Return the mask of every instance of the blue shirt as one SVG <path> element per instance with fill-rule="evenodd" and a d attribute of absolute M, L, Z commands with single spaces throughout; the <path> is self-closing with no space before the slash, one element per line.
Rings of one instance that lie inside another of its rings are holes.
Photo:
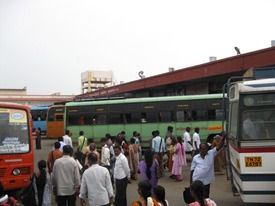
<path fill-rule="evenodd" d="M 195 155 L 192 162 L 191 167 L 191 171 L 194 170 L 192 179 L 194 180 L 192 181 L 198 180 L 202 181 L 204 185 L 207 185 L 211 183 L 215 180 L 214 167 L 214 159 L 217 154 L 217 152 L 216 147 L 208 151 L 204 159 L 202 158 L 200 154 Z"/>

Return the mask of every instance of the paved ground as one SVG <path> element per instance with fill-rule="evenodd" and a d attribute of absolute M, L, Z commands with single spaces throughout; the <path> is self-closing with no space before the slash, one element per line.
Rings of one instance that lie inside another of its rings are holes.
<path fill-rule="evenodd" d="M 260 204 L 247 204 L 243 203 L 240 197 L 234 197 L 231 191 L 230 181 L 227 182 L 226 175 L 216 175 L 216 180 L 211 186 L 211 190 L 210 197 L 216 201 L 217 205 L 228 206 L 234 205 L 235 206 L 255 206 Z M 171 175 L 167 172 L 165 177 L 161 178 L 158 184 L 163 186 L 166 190 L 166 197 L 169 202 L 170 206 L 186 205 L 183 200 L 183 196 L 182 193 L 185 187 L 189 186 L 190 164 L 190 162 L 187 167 L 183 168 L 184 178 L 183 182 L 176 182 L 172 180 L 167 176 Z M 47 159 L 47 156 L 53 145 L 56 140 L 46 139 L 42 139 L 42 150 L 35 150 L 35 164 L 42 159 Z M 127 191 L 128 205 L 130 205 L 134 200 L 138 199 L 137 187 L 138 181 L 132 181 L 132 183 L 128 185 Z M 79 205 L 79 200 L 77 200 L 77 205 Z M 55 205 L 54 200 L 52 205 Z M 36 164 L 35 166 L 36 170 L 37 168 Z M 265 203 L 261 205 L 266 205 Z M 140 180 L 140 175 L 139 178 Z"/>

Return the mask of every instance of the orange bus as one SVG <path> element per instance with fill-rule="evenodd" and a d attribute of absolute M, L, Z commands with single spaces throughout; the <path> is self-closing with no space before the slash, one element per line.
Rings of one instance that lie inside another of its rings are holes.
<path fill-rule="evenodd" d="M 56 138 L 60 137 L 64 135 L 64 117 L 65 105 L 53 105 L 48 109 L 47 120 L 47 132 L 46 134 L 47 138 Z"/>
<path fill-rule="evenodd" d="M 26 187 L 30 184 L 30 177 L 34 170 L 34 149 L 32 135 L 31 118 L 30 111 L 29 107 L 17 104 L 11 103 L 0 103 L 0 181 L 2 182 L 4 190 L 17 190 Z"/>

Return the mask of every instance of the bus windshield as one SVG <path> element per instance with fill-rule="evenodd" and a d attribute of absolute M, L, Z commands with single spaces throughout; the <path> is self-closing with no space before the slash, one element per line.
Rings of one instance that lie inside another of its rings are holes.
<path fill-rule="evenodd" d="M 23 153 L 27 153 L 30 151 L 29 132 L 27 121 L 27 112 L 24 110 L 5 108 L 0 108 L 0 129 L 1 127 L 0 134 L 0 154 L 10 154 Z"/>
<path fill-rule="evenodd" d="M 242 117 L 243 125 L 243 139 L 246 140 L 255 140 L 259 139 L 263 140 L 265 139 L 269 140 L 271 139 L 275 140 L 275 110 L 249 110 L 251 111 L 247 111 L 243 112 Z"/>

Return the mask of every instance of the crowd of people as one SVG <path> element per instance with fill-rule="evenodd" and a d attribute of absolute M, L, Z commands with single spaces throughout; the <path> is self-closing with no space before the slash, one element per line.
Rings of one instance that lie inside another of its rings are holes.
<path fill-rule="evenodd" d="M 127 206 L 127 185 L 132 181 L 136 181 L 138 172 L 141 176 L 141 180 L 138 184 L 138 194 L 140 198 L 132 203 L 132 206 L 169 206 L 168 199 L 166 199 L 164 187 L 158 184 L 158 180 L 168 171 L 170 173 L 169 177 L 175 181 L 180 182 L 184 179 L 182 170 L 187 164 L 186 151 L 191 152 L 192 156 L 192 160 L 190 172 L 190 184 L 191 194 L 196 201 L 188 205 L 192 206 L 203 205 L 207 206 L 212 205 L 216 205 L 214 201 L 209 199 L 210 193 L 210 185 L 215 179 L 215 170 L 217 166 L 220 173 L 221 163 L 216 157 L 224 145 L 225 135 L 213 137 L 211 141 L 204 143 L 200 143 L 199 128 L 195 128 L 193 138 L 190 137 L 191 128 L 187 127 L 182 137 L 173 135 L 173 126 L 168 126 L 167 131 L 164 138 L 160 136 L 160 132 L 156 130 L 152 132 L 152 137 L 150 141 L 150 148 L 142 152 L 141 145 L 141 138 L 139 133 L 134 131 L 129 143 L 126 139 L 125 132 L 123 131 L 114 137 L 108 134 L 100 140 L 101 146 L 100 151 L 98 151 L 97 145 L 92 138 L 86 138 L 83 131 L 79 132 L 77 153 L 73 151 L 72 142 L 70 135 L 70 131 L 66 131 L 64 136 L 59 138 L 54 144 L 51 152 L 49 152 L 47 161 L 43 160 L 38 162 L 39 171 L 34 176 L 35 204 L 45 206 L 51 205 L 51 195 L 53 194 L 58 206 L 72 206 L 76 205 L 76 200 L 79 196 L 81 206 L 87 205 L 106 206 L 108 205 Z M 3 205 L 0 198 L 0 206 Z"/>

